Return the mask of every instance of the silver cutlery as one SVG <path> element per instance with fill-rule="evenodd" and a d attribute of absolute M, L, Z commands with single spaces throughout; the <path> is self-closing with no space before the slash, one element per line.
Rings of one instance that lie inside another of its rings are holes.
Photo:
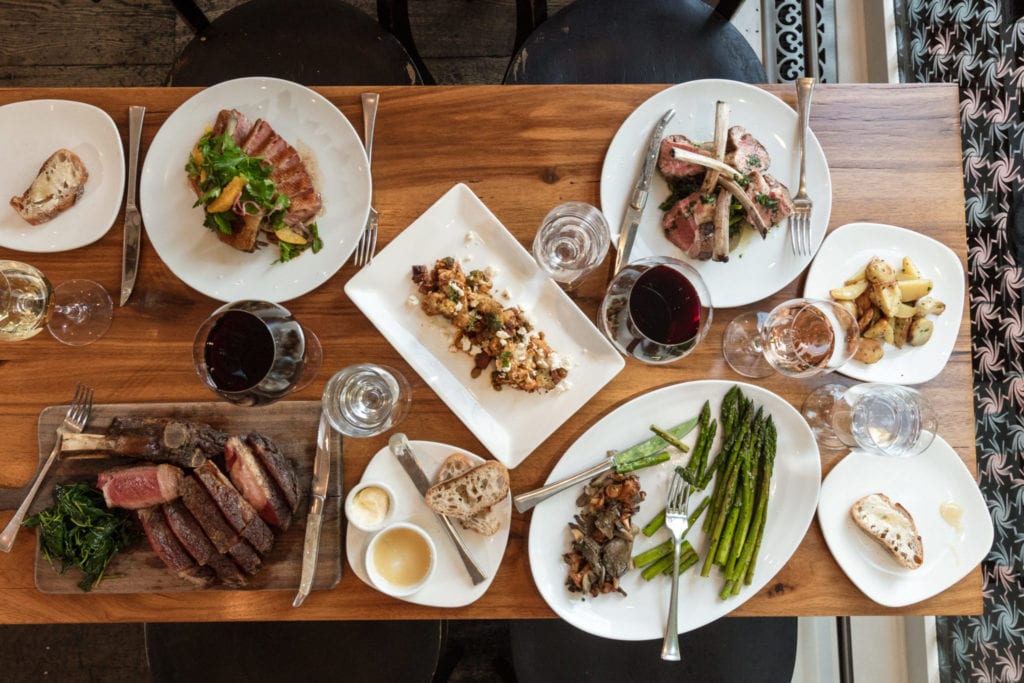
<path fill-rule="evenodd" d="M 681 540 L 690 526 L 688 506 L 691 487 L 682 478 L 679 474 L 675 472 L 667 495 L 665 525 L 670 533 L 673 546 L 673 566 L 670 605 L 661 654 L 662 660 L 679 661 L 680 657 L 678 638 L 678 622 L 677 618 L 678 598 L 678 576 Z"/>
<path fill-rule="evenodd" d="M 425 495 L 430 486 L 430 482 L 416 460 L 405 434 L 398 433 L 389 438 L 389 447 L 421 495 Z M 484 582 L 487 578 L 475 560 L 461 535 L 449 517 L 436 513 L 436 517 L 440 520 L 449 538 L 456 548 L 473 584 L 477 585 Z"/>
<path fill-rule="evenodd" d="M 293 602 L 293 607 L 301 606 L 311 590 L 315 574 L 319 551 L 319 542 L 330 472 L 331 447 L 333 432 L 324 415 L 321 414 L 318 428 L 316 454 L 313 467 L 311 499 L 307 521 L 303 552 L 302 566 L 299 590 Z"/>
<path fill-rule="evenodd" d="M 513 502 L 517 510 L 522 513 L 531 509 L 541 502 L 568 488 L 616 468 L 616 462 L 610 456 L 607 460 L 579 473 L 514 497 Z"/>
<path fill-rule="evenodd" d="M 621 223 L 613 275 L 629 262 L 629 258 L 635 239 L 636 233 L 648 196 L 650 186 L 657 160 L 661 139 L 667 124 L 675 115 L 675 108 L 669 108 L 656 124 L 649 138 L 641 170 L 633 189 Z"/>
<path fill-rule="evenodd" d="M 373 205 L 372 188 L 371 182 L 371 204 L 367 221 L 356 251 L 355 265 L 362 266 L 371 262 L 375 253 L 378 232 L 379 214 Z M 364 133 L 364 141 L 369 169 L 372 163 L 372 152 L 375 123 L 379 100 L 379 93 L 362 93 L 361 98 L 363 111 Z"/>
<path fill-rule="evenodd" d="M 93 389 L 82 384 L 78 384 L 71 403 L 61 424 L 56 431 L 56 440 L 50 454 L 38 472 L 25 498 L 4 530 L 0 534 L 0 550 L 10 552 L 23 521 L 49 470 L 60 451 L 64 433 L 82 433 L 89 418 L 93 405 Z"/>
<path fill-rule="evenodd" d="M 809 115 L 815 79 L 805 77 L 797 80 L 797 102 L 800 156 L 800 168 L 798 192 L 793 199 L 793 212 L 789 219 L 791 243 L 794 254 L 801 255 L 808 255 L 812 253 L 810 221 L 813 203 L 807 192 L 806 181 L 806 136 L 809 125 Z"/>
<path fill-rule="evenodd" d="M 129 111 L 129 123 L 128 150 L 129 156 L 125 214 L 120 305 L 124 306 L 132 293 L 138 271 L 140 252 L 141 230 L 141 218 L 136 203 L 136 190 L 138 171 L 138 161 L 145 106 L 130 106 Z"/>

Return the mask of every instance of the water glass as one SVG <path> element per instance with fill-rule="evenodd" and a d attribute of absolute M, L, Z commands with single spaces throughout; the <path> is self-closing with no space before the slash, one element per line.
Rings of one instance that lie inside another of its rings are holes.
<path fill-rule="evenodd" d="M 818 388 L 810 394 L 803 404 L 801 411 L 822 447 L 828 449 L 858 448 L 877 455 L 909 458 L 926 450 L 934 440 L 937 428 L 937 415 L 925 395 L 910 387 L 880 383 L 864 383 L 849 388 L 838 384 L 829 384 Z"/>
<path fill-rule="evenodd" d="M 365 363 L 347 367 L 336 373 L 327 383 L 322 398 L 323 412 L 334 429 L 345 435 L 353 437 L 368 437 L 383 433 L 398 424 L 407 414 L 411 400 L 411 390 L 408 382 L 400 372 L 388 366 Z"/>
<path fill-rule="evenodd" d="M 555 207 L 545 217 L 535 237 L 533 244 L 533 253 L 537 262 L 546 273 L 568 291 L 575 288 L 602 263 L 610 245 L 610 229 L 602 212 L 592 205 L 582 202 L 567 202 Z"/>

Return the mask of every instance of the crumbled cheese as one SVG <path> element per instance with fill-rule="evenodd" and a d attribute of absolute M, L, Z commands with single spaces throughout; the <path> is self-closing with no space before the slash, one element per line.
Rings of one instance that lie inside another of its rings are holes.
<path fill-rule="evenodd" d="M 484 245 L 484 242 L 475 231 L 469 230 L 465 235 L 464 240 L 466 245 L 478 244 L 479 245 Z"/>
<path fill-rule="evenodd" d="M 571 383 L 568 379 L 564 379 L 555 386 L 555 390 L 560 393 L 565 393 L 571 389 Z"/>
<path fill-rule="evenodd" d="M 464 353 L 470 351 L 472 345 L 468 337 L 463 337 L 461 340 L 461 349 Z"/>
<path fill-rule="evenodd" d="M 511 339 L 511 335 L 504 330 L 498 330 L 495 334 L 496 337 L 503 340 Z"/>
<path fill-rule="evenodd" d="M 406 304 L 411 307 L 419 307 L 420 303 L 420 300 L 418 296 L 412 293 L 406 300 Z"/>

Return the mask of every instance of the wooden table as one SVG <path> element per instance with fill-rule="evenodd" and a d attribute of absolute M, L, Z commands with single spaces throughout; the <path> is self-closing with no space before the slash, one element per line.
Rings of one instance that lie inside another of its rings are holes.
<path fill-rule="evenodd" d="M 373 170 L 383 243 L 387 243 L 456 182 L 466 182 L 508 228 L 526 245 L 547 209 L 567 199 L 599 203 L 599 176 L 606 147 L 625 117 L 660 86 L 382 87 Z M 117 309 L 109 334 L 91 347 L 65 348 L 44 333 L 26 342 L 0 345 L 0 486 L 21 486 L 32 477 L 37 461 L 37 418 L 44 407 L 68 401 L 75 381 L 91 383 L 103 403 L 205 401 L 212 397 L 192 370 L 191 347 L 194 330 L 219 303 L 187 288 L 166 268 L 145 240 L 138 284 L 129 305 Z M 830 228 L 858 220 L 892 223 L 929 234 L 947 244 L 965 261 L 964 202 L 957 89 L 949 85 L 873 86 L 822 85 L 816 92 L 811 122 L 830 162 L 834 195 Z M 213 592 L 116 596 L 40 594 L 33 584 L 34 541 L 26 531 L 10 555 L 0 554 L 0 623 L 43 622 L 552 617 L 532 582 L 526 547 L 530 515 L 513 514 L 511 535 L 502 566 L 489 591 L 477 603 L 455 610 L 423 608 L 385 597 L 361 583 L 349 570 L 334 591 L 313 594 L 301 609 L 290 608 L 293 592 Z M 342 293 L 342 286 L 355 271 L 349 264 L 319 289 L 288 304 L 298 318 L 320 334 L 326 359 L 320 377 L 293 398 L 316 400 L 330 372 L 357 361 L 374 360 L 398 366 L 413 380 L 414 404 L 403 429 L 418 438 L 455 444 L 476 452 L 486 451 Z M 734 612 L 739 615 L 981 614 L 981 569 L 932 599 L 898 610 L 881 607 L 862 595 L 832 559 L 816 521 L 792 559 L 764 589 Z M 513 491 L 524 491 L 543 483 L 562 452 L 602 415 L 648 389 L 697 378 L 738 379 L 721 357 L 721 338 L 726 322 L 736 310 L 717 317 L 705 343 L 676 366 L 650 367 L 629 360 L 627 368 L 512 473 Z M 974 473 L 975 458 L 969 318 L 965 314 L 954 353 L 942 374 L 922 387 L 943 417 L 943 435 Z M 108 111 L 126 136 L 128 105 L 144 103 L 148 109 L 143 137 L 144 150 L 164 120 L 194 89 L 0 89 L 0 104 L 45 96 L 90 102 Z M 55 254 L 29 254 L 0 249 L 0 257 L 32 262 L 57 282 L 81 276 L 99 281 L 113 294 L 120 290 L 121 220 L 91 247 Z M 384 436 L 346 444 L 345 488 L 357 481 L 370 457 L 387 442 Z M 813 387 L 827 380 L 799 381 L 777 376 L 758 382 L 798 406 Z M 319 88 L 360 129 L 359 88 Z M 575 298 L 593 319 L 603 287 L 603 278 L 591 278 Z M 802 277 L 758 307 L 762 309 L 801 292 Z M 793 104 L 793 88 L 769 85 L 767 89 Z M 840 459 L 839 453 L 822 453 L 824 474 Z"/>

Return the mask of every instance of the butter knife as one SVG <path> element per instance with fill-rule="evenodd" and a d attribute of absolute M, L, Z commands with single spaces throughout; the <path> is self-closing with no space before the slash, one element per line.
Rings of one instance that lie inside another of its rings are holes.
<path fill-rule="evenodd" d="M 641 170 L 626 208 L 620 227 L 614 273 L 618 273 L 629 261 L 629 256 L 632 250 L 638 226 L 648 197 L 650 186 L 657 160 L 661 139 L 667 124 L 675 115 L 675 108 L 669 108 L 656 124 L 649 139 Z"/>
<path fill-rule="evenodd" d="M 129 150 L 127 188 L 125 214 L 120 305 L 125 306 L 133 290 L 137 275 L 139 263 L 141 231 L 141 218 L 136 203 L 136 189 L 138 170 L 138 160 L 142 128 L 145 111 L 145 106 L 130 106 L 129 111 L 129 129 L 128 144 Z"/>
<path fill-rule="evenodd" d="M 311 499 L 306 528 L 299 590 L 293 602 L 293 607 L 299 607 L 308 595 L 312 586 L 318 558 L 320 534 L 330 471 L 331 443 L 332 430 L 326 420 L 325 416 L 321 415 L 318 428 L 316 453 L 313 468 Z"/>
<path fill-rule="evenodd" d="M 407 438 L 404 434 L 399 433 L 392 436 L 389 441 L 389 447 L 421 495 L 425 495 L 431 485 L 425 474 L 416 460 Z M 436 517 L 440 520 L 448 536 L 456 548 L 474 585 L 482 584 L 487 579 L 472 556 L 464 540 L 452 521 L 447 516 L 435 513 Z"/>

